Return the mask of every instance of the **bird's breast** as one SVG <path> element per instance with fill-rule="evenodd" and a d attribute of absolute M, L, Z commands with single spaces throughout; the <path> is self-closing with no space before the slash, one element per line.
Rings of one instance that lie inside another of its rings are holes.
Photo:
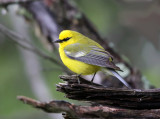
<path fill-rule="evenodd" d="M 79 74 L 86 75 L 92 74 L 98 71 L 99 69 L 100 71 L 100 67 L 98 66 L 93 65 L 89 64 L 87 64 L 83 62 L 69 58 L 70 57 L 67 57 L 64 51 L 64 48 L 63 47 L 59 47 L 59 51 L 61 59 L 64 64 L 65 65 L 72 71 L 75 73 Z"/>

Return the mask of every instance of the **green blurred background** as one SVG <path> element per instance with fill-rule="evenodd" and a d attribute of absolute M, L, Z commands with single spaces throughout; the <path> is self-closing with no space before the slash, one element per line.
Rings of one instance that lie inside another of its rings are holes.
<path fill-rule="evenodd" d="M 135 66 L 138 69 L 140 69 L 145 78 L 152 84 L 158 88 L 160 87 L 160 83 L 159 79 L 160 75 L 160 39 L 159 41 L 160 35 L 160 2 L 152 0 L 151 1 L 127 0 L 73 0 L 79 9 L 85 13 L 87 17 L 91 20 L 102 36 L 106 38 L 110 41 L 110 45 L 114 47 L 114 49 L 125 57 L 127 57 L 131 65 Z M 45 60 L 30 53 L 19 47 L 12 41 L 0 33 L 0 119 L 36 119 L 34 118 L 43 119 L 48 119 L 53 118 L 58 119 L 63 118 L 59 115 L 48 115 L 41 111 L 32 108 L 28 106 L 23 104 L 16 99 L 17 95 L 23 95 L 42 100 L 48 100 L 54 99 L 63 100 L 67 100 L 62 93 L 56 91 L 56 85 L 59 81 L 58 75 L 63 73 L 59 69 L 55 71 L 53 68 L 58 67 L 51 63 Z M 40 48 L 44 49 L 37 38 L 34 33 L 34 29 L 31 24 L 26 23 L 21 16 L 17 16 L 15 12 L 17 7 L 15 5 L 9 7 L 7 14 L 5 9 L 0 8 L 0 23 L 30 39 L 34 39 L 33 43 L 38 45 Z M 29 78 L 31 76 L 36 77 L 40 72 L 42 86 L 40 94 L 36 94 L 36 88 L 34 84 L 34 80 Z M 38 72 L 29 72 L 28 69 L 35 65 L 39 68 Z M 30 62 L 28 56 L 32 56 L 36 59 L 38 63 L 31 64 L 35 62 Z M 43 99 L 39 96 L 44 94 L 46 97 Z M 27 64 L 30 66 L 27 68 Z"/>

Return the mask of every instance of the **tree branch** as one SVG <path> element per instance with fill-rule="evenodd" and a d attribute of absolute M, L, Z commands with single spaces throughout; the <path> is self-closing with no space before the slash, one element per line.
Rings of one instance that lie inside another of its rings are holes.
<path fill-rule="evenodd" d="M 74 105 L 71 104 L 67 102 L 63 101 L 52 101 L 48 103 L 44 103 L 30 98 L 23 96 L 18 96 L 17 99 L 19 99 L 19 100 L 24 102 L 25 103 L 33 106 L 33 107 L 41 109 L 45 111 L 45 112 L 52 113 L 57 113 L 66 112 L 72 115 L 72 117 L 76 117 L 76 115 L 74 111 Z"/>
<path fill-rule="evenodd" d="M 101 104 L 102 105 L 109 105 L 118 107 L 122 107 L 136 109 L 159 109 L 160 107 L 160 96 L 159 98 L 160 93 L 160 89 L 141 90 L 137 89 L 130 90 L 126 89 L 118 88 L 109 88 L 88 82 L 85 80 L 81 78 L 78 79 L 77 76 L 64 76 L 60 76 L 60 78 L 68 83 L 61 83 L 57 85 L 57 91 L 59 91 L 65 93 L 67 98 L 76 100 L 87 101 L 91 103 L 93 103 L 97 105 Z M 79 85 L 78 80 L 80 80 L 80 84 Z"/>
<path fill-rule="evenodd" d="M 39 49 L 37 48 L 27 40 L 18 34 L 13 31 L 10 30 L 1 24 L 0 25 L 0 32 L 4 34 L 9 37 L 9 38 L 20 46 L 24 48 L 33 52 L 41 57 L 50 61 L 55 64 L 59 65 L 60 66 L 64 68 L 62 69 L 66 71 L 64 72 L 68 72 L 68 71 L 64 66 L 63 64 L 59 62 L 55 59 L 52 57 L 48 55 L 47 55 Z"/>
<path fill-rule="evenodd" d="M 160 109 L 144 110 L 136 110 L 115 108 L 106 106 L 79 106 L 72 104 L 69 103 L 64 101 L 53 101 L 46 103 L 47 102 L 42 102 L 23 96 L 18 96 L 17 98 L 26 104 L 30 105 L 34 107 L 42 110 L 49 113 L 55 113 L 66 112 L 69 117 L 66 117 L 71 119 L 80 118 L 86 118 L 84 119 L 91 118 L 102 119 L 106 118 L 115 119 L 125 118 L 129 119 L 130 118 L 147 119 L 155 119 L 160 118 Z"/>

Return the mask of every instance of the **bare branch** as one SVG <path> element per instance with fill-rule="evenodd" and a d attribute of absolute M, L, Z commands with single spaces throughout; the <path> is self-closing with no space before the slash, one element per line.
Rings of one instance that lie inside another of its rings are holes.
<path fill-rule="evenodd" d="M 160 107 L 160 96 L 159 98 L 160 93 L 160 89 L 141 90 L 137 89 L 130 90 L 126 89 L 118 88 L 109 88 L 95 84 L 91 84 L 90 82 L 86 82 L 84 79 L 80 78 L 79 77 L 80 83 L 79 85 L 77 76 L 63 76 L 65 75 L 59 77 L 68 83 L 61 83 L 58 85 L 57 86 L 57 90 L 66 94 L 66 97 L 72 99 L 84 101 L 88 101 L 92 103 L 105 105 L 109 105 L 118 107 L 122 107 L 136 109 L 159 109 Z"/>
<path fill-rule="evenodd" d="M 51 62 L 56 64 L 62 67 L 65 72 L 69 72 L 68 71 L 64 66 L 63 64 L 62 64 L 52 57 L 47 55 L 39 49 L 34 46 L 27 40 L 18 34 L 10 30 L 1 24 L 0 25 L 0 32 L 9 37 L 9 38 L 20 46 L 35 53 L 43 58 L 48 60 L 51 61 Z"/>
<path fill-rule="evenodd" d="M 79 106 L 72 104 L 69 103 L 64 101 L 52 101 L 47 103 L 43 102 L 40 102 L 36 100 L 23 96 L 18 96 L 17 98 L 26 104 L 33 106 L 33 107 L 41 109 L 45 111 L 46 112 L 51 113 L 55 113 L 66 112 L 69 116 L 70 114 L 70 119 L 81 118 L 92 118 L 101 119 L 108 118 L 113 119 L 128 118 L 149 119 L 155 119 L 160 118 L 160 109 L 144 110 L 139 110 L 123 109 L 119 109 L 111 107 L 105 106 Z"/>
<path fill-rule="evenodd" d="M 92 104 L 92 105 L 87 104 L 87 106 L 81 106 L 69 103 L 70 102 L 62 101 L 56 101 L 54 100 L 50 102 L 42 102 L 23 96 L 18 96 L 17 98 L 23 102 L 37 108 L 49 113 L 56 113 L 65 112 L 65 119 L 78 119 L 82 118 L 89 119 L 91 118 L 102 119 L 108 118 L 113 119 L 127 118 L 127 119 L 131 118 L 146 119 L 155 119 L 160 118 L 160 99 L 159 94 L 160 96 L 160 91 L 159 89 L 155 89 L 143 91 L 139 90 L 132 90 L 107 88 L 96 84 L 92 84 L 88 81 L 84 80 L 84 79 L 79 77 L 80 83 L 79 85 L 78 81 L 78 77 L 76 76 L 61 76 L 59 77 L 68 83 L 61 83 L 57 86 L 57 90 L 66 93 L 66 97 L 73 99 L 84 101 L 86 101 Z"/>
<path fill-rule="evenodd" d="M 52 113 L 57 113 L 66 112 L 70 114 L 74 117 L 76 117 L 76 115 L 74 111 L 74 106 L 71 106 L 73 105 L 69 103 L 64 101 L 52 101 L 48 103 L 44 103 L 30 98 L 23 96 L 18 96 L 17 99 L 18 99 L 25 103 L 33 106 L 33 107 L 41 109 L 45 111 L 45 112 Z"/>

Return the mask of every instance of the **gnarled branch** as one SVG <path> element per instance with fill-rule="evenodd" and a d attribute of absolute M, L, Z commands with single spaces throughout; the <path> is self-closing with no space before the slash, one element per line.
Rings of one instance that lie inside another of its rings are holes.
<path fill-rule="evenodd" d="M 72 99 L 84 101 L 89 101 L 87 102 L 93 103 L 97 105 L 99 104 L 103 105 L 107 105 L 126 108 L 139 109 L 160 109 L 160 89 L 141 90 L 137 89 L 131 89 L 131 90 L 119 88 L 108 88 L 104 86 L 96 85 L 98 84 L 93 84 L 90 82 L 86 82 L 84 79 L 80 78 L 79 77 L 80 83 L 79 85 L 78 81 L 77 76 L 61 76 L 59 77 L 68 83 L 61 83 L 58 85 L 57 86 L 57 90 L 66 94 L 66 97 Z"/>
<path fill-rule="evenodd" d="M 116 108 L 105 106 L 79 106 L 63 101 L 52 101 L 47 103 L 45 102 L 41 102 L 27 97 L 21 96 L 16 97 L 23 102 L 32 106 L 36 108 L 38 108 L 46 112 L 51 113 L 66 112 L 67 117 L 64 118 L 68 119 L 67 118 L 73 119 L 80 118 L 86 118 L 84 119 L 90 118 L 95 119 L 93 118 L 100 119 L 108 118 L 113 119 L 127 118 L 150 119 L 155 119 L 160 118 L 160 109 L 144 110 L 136 110 L 128 109 Z"/>

